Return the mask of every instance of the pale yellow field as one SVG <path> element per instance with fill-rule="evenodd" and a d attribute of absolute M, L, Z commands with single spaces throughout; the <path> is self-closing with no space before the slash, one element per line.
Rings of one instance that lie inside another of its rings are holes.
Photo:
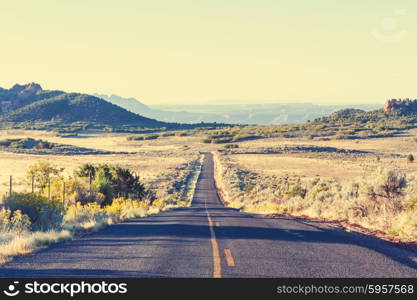
<path fill-rule="evenodd" d="M 265 139 L 242 142 L 240 147 L 274 147 L 286 145 L 294 145 L 301 144 L 305 145 L 326 146 L 346 149 L 357 150 L 390 154 L 402 154 L 417 153 L 417 142 L 413 140 L 417 137 L 417 130 L 410 130 L 403 136 L 384 138 L 349 140 L 334 140 L 324 141 L 305 139 L 291 139 L 277 138 Z"/>
<path fill-rule="evenodd" d="M 232 161 L 235 161 L 241 168 L 269 174 L 277 174 L 286 173 L 306 177 L 310 177 L 319 176 L 327 178 L 331 177 L 338 179 L 349 177 L 354 177 L 366 175 L 381 167 L 397 169 L 405 173 L 412 173 L 417 172 L 417 143 L 414 139 L 417 135 L 417 130 L 410 130 L 407 135 L 399 137 L 383 138 L 359 140 L 337 140 L 321 141 L 302 139 L 288 139 L 278 138 L 257 140 L 244 142 L 240 144 L 240 150 L 249 149 L 247 150 L 271 147 L 292 146 L 301 145 L 308 146 L 333 147 L 341 149 L 367 151 L 370 153 L 363 155 L 318 153 L 268 154 L 231 155 Z M 405 157 L 411 153 L 416 158 L 416 162 L 410 164 Z M 395 155 L 401 155 L 396 158 Z"/>
<path fill-rule="evenodd" d="M 124 152 L 129 152 L 132 154 L 86 155 L 69 156 L 59 155 L 39 155 L 17 154 L 8 152 L 0 151 L 0 191 L 0 195 L 4 195 L 9 190 L 9 176 L 13 175 L 13 190 L 18 191 L 30 191 L 30 186 L 25 177 L 26 170 L 31 165 L 39 161 L 46 161 L 64 169 L 64 175 L 71 176 L 75 168 L 84 163 L 92 163 L 96 164 L 103 163 L 117 164 L 137 172 L 144 182 L 149 182 L 168 173 L 195 158 L 199 150 L 194 146 L 199 144 L 196 137 L 168 137 L 157 140 L 141 141 L 126 141 L 128 134 L 92 134 L 74 138 L 60 138 L 51 133 L 40 131 L 6 130 L 8 131 L 0 131 L 0 139 L 23 138 L 28 137 L 46 140 L 52 142 L 102 150 Z M 191 147 L 186 145 L 195 145 Z"/>
<path fill-rule="evenodd" d="M 231 156 L 232 161 L 236 162 L 238 167 L 241 169 L 246 169 L 258 173 L 262 173 L 268 175 L 283 175 L 305 177 L 307 178 L 319 176 L 323 178 L 331 179 L 329 178 L 342 179 L 348 177 L 355 177 L 365 175 L 366 169 L 358 163 L 355 163 L 351 161 L 345 161 L 341 160 L 337 162 L 333 159 L 320 159 L 316 158 L 275 154 L 271 155 L 255 154 L 242 154 Z"/>
<path fill-rule="evenodd" d="M 13 175 L 13 183 L 15 191 L 29 190 L 29 186 L 25 179 L 25 173 L 29 165 L 42 161 L 53 163 L 65 169 L 64 174 L 70 176 L 75 168 L 84 163 L 112 163 L 135 170 L 146 181 L 150 181 L 170 171 L 187 162 L 199 152 L 222 149 L 224 145 L 207 144 L 201 143 L 201 137 L 190 136 L 180 137 L 175 136 L 143 141 L 127 141 L 127 137 L 132 134 L 115 133 L 93 134 L 82 134 L 78 137 L 72 138 L 56 137 L 54 133 L 42 131 L 16 130 L 0 130 L 0 139 L 29 137 L 46 140 L 52 142 L 108 151 L 127 152 L 132 154 L 62 156 L 60 155 L 38 155 L 16 154 L 8 152 L 0 152 L 0 196 L 8 190 L 9 176 Z M 239 151 L 243 151 L 263 147 L 273 147 L 301 145 L 327 146 L 345 149 L 368 151 L 372 154 L 362 156 L 341 154 L 316 153 L 270 154 L 242 154 L 229 156 L 239 168 L 269 175 L 294 175 L 307 178 L 316 177 L 340 179 L 364 176 L 380 167 L 386 167 L 395 168 L 407 173 L 417 172 L 417 163 L 408 163 L 404 157 L 396 158 L 389 155 L 396 154 L 406 155 L 417 150 L 417 142 L 412 138 L 417 135 L 417 130 L 412 130 L 407 136 L 401 137 L 361 140 L 341 140 L 321 141 L 302 139 L 286 139 L 280 138 L 253 140 L 239 143 Z M 375 159 L 380 155 L 380 160 Z"/>

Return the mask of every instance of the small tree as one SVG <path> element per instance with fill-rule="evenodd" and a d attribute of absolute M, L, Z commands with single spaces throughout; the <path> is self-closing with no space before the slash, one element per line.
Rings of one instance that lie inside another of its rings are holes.
<path fill-rule="evenodd" d="M 414 160 L 415 160 L 413 155 L 411 154 L 410 153 L 407 157 L 407 161 L 410 163 L 414 162 Z"/>
<path fill-rule="evenodd" d="M 27 171 L 27 179 L 31 182 L 33 177 L 34 179 L 37 187 L 43 190 L 47 187 L 48 183 L 52 178 L 57 177 L 63 172 L 64 168 L 59 168 L 49 163 L 45 162 L 39 162 L 35 164 L 30 166 L 29 167 Z"/>

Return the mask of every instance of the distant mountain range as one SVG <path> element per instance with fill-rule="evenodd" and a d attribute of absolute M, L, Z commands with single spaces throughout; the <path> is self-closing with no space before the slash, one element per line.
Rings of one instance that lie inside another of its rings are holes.
<path fill-rule="evenodd" d="M 36 82 L 23 85 L 16 84 L 10 89 L 0 88 L 0 128 L 51 129 L 67 132 L 89 129 L 93 130 L 124 131 L 137 132 L 164 128 L 169 129 L 188 129 L 197 127 L 220 126 L 224 124 L 257 124 L 262 125 L 299 123 L 330 115 L 335 112 L 348 108 L 371 110 L 380 107 L 376 105 L 323 106 L 310 104 L 259 104 L 237 105 L 194 105 L 148 106 L 133 98 L 125 98 L 115 95 L 110 96 L 98 94 L 92 95 L 77 93 L 68 93 L 58 90 L 44 90 Z M 392 106 L 398 106 L 398 102 L 392 102 Z"/>
<path fill-rule="evenodd" d="M 83 129 L 110 129 L 135 128 L 154 128 L 169 127 L 173 125 L 141 116 L 97 97 L 85 94 L 73 93 L 68 93 L 61 91 L 44 91 L 39 84 L 31 83 L 30 84 L 22 85 L 17 84 L 9 89 L 0 88 L 0 125 L 4 128 L 52 129 L 60 128 L 64 129 L 73 128 L 74 130 Z"/>
<path fill-rule="evenodd" d="M 321 117 L 329 115 L 336 111 L 348 108 L 362 109 L 368 111 L 382 107 L 376 104 L 352 105 L 316 105 L 308 103 L 282 104 L 260 104 L 228 105 L 172 105 L 148 106 L 134 98 L 125 98 L 115 95 L 110 95 L 94 94 L 99 97 L 116 105 L 118 105 L 132 112 L 151 118 L 167 122 L 188 123 L 211 122 L 238 124 L 257 124 L 261 125 L 282 124 L 301 123 Z"/>

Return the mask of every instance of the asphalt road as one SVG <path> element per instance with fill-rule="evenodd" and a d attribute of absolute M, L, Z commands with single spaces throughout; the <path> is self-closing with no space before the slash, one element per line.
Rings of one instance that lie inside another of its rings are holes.
<path fill-rule="evenodd" d="M 417 277 L 417 254 L 397 248 L 376 239 L 327 227 L 321 223 L 296 221 L 284 218 L 273 219 L 239 212 L 222 206 L 215 190 L 213 175 L 213 164 L 211 154 L 206 154 L 204 165 L 198 181 L 192 207 L 177 209 L 146 218 L 133 220 L 109 227 L 97 233 L 88 235 L 79 239 L 54 245 L 30 255 L 19 257 L 0 267 L 0 277 Z"/>

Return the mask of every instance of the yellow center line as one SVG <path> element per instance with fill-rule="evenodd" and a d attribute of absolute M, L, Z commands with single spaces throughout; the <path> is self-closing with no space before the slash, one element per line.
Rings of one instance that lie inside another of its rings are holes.
<path fill-rule="evenodd" d="M 235 262 L 232 255 L 231 250 L 228 248 L 224 249 L 224 250 L 226 261 L 228 266 L 233 267 L 235 266 Z"/>
<path fill-rule="evenodd" d="M 208 220 L 209 230 L 210 228 L 211 240 L 210 238 L 212 248 L 213 262 L 213 267 L 214 265 L 213 272 L 213 277 L 216 278 L 221 278 L 221 258 L 220 256 L 218 244 L 216 238 L 215 232 L 213 226 L 213 222 L 207 208 L 207 202 L 205 199 L 205 207 Z"/>

